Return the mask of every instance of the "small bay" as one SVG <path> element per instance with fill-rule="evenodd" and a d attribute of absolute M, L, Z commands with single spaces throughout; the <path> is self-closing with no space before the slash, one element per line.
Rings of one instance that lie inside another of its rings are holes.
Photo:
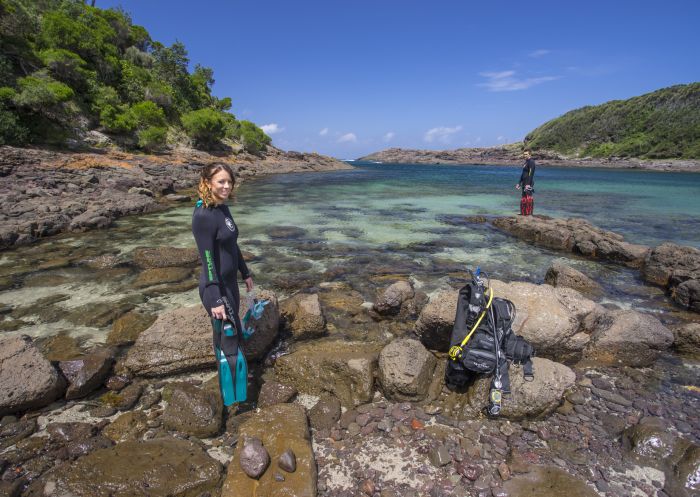
<path fill-rule="evenodd" d="M 230 206 L 241 233 L 239 244 L 248 257 L 258 285 L 276 290 L 281 297 L 330 281 L 345 282 L 369 301 L 395 277 L 409 277 L 427 293 L 446 285 L 458 285 L 466 269 L 479 266 L 493 278 L 541 282 L 552 260 L 561 259 L 600 282 L 606 291 L 600 302 L 652 312 L 672 319 L 676 311 L 659 289 L 643 284 L 636 271 L 617 265 L 597 262 L 532 246 L 502 233 L 473 216 L 491 217 L 518 213 L 520 194 L 514 188 L 521 172 L 517 167 L 464 165 L 460 166 L 392 165 L 353 162 L 354 170 L 267 176 L 246 181 L 238 190 Z M 157 246 L 194 247 L 190 226 L 192 204 L 161 213 L 121 219 L 111 229 L 62 236 L 0 254 L 0 307 L 4 307 L 3 334 L 26 334 L 43 337 L 65 333 L 86 344 L 104 342 L 111 327 L 110 307 L 122 311 L 130 308 L 153 314 L 178 306 L 199 304 L 197 289 L 144 290 L 139 270 L 130 263 L 135 248 Z M 627 241 L 653 246 L 668 241 L 700 248 L 700 174 L 638 171 L 608 169 L 539 167 L 536 174 L 535 213 L 559 217 L 581 217 L 600 227 L 623 234 Z M 85 262 L 105 254 L 123 262 L 108 269 L 95 269 Z M 100 319 L 76 319 L 76 314 L 94 312 Z M 196 268 L 188 281 L 196 279 Z"/>

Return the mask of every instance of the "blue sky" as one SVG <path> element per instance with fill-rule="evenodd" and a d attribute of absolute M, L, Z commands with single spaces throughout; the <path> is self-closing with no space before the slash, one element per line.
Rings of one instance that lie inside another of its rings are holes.
<path fill-rule="evenodd" d="M 186 45 L 192 62 L 214 68 L 216 96 L 232 96 L 234 114 L 264 127 L 279 148 L 353 158 L 390 147 L 437 149 L 493 145 L 521 140 L 531 129 L 577 107 L 632 97 L 671 85 L 700 81 L 700 2 L 693 0 L 640 1 L 506 1 L 496 2 L 384 0 L 267 1 L 177 0 L 96 0 L 98 8 L 121 6 L 157 40 L 167 45 L 178 40 Z"/>

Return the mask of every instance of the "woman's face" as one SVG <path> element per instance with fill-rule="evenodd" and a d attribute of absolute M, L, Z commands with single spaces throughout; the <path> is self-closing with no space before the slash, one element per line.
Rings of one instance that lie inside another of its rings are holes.
<path fill-rule="evenodd" d="M 225 202 L 228 198 L 231 192 L 233 186 L 233 182 L 228 172 L 224 170 L 221 170 L 215 174 L 208 183 L 213 197 L 216 203 L 219 204 Z"/>

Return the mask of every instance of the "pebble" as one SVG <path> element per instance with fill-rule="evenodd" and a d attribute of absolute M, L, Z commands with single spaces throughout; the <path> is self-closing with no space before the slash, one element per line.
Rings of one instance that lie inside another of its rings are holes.
<path fill-rule="evenodd" d="M 510 469 L 506 463 L 504 462 L 503 462 L 498 465 L 498 471 L 500 476 L 503 481 L 510 479 L 511 473 L 510 474 Z"/>
<path fill-rule="evenodd" d="M 361 427 L 363 427 L 367 425 L 371 418 L 371 415 L 367 413 L 364 413 L 360 414 L 356 417 L 355 422 Z"/>
<path fill-rule="evenodd" d="M 507 437 L 511 436 L 515 433 L 515 429 L 513 427 L 510 423 L 505 423 L 500 425 L 499 429 L 500 433 Z"/>
<path fill-rule="evenodd" d="M 287 449 L 286 451 L 281 454 L 278 460 L 278 464 L 279 468 L 289 473 L 295 472 L 297 466 L 295 453 L 291 449 Z"/>
<path fill-rule="evenodd" d="M 428 455 L 429 459 L 434 466 L 439 467 L 444 466 L 450 463 L 452 459 L 447 448 L 443 445 L 438 446 L 438 447 L 431 450 Z"/>
<path fill-rule="evenodd" d="M 355 436 L 359 434 L 361 430 L 361 429 L 358 423 L 353 422 L 348 426 L 347 431 L 349 436 Z"/>

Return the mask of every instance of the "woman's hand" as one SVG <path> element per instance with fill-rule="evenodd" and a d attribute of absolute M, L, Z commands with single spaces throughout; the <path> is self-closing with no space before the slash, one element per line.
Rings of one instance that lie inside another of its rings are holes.
<path fill-rule="evenodd" d="M 249 277 L 245 279 L 246 290 L 248 293 L 252 291 L 254 287 L 254 285 L 252 277 Z"/>
<path fill-rule="evenodd" d="M 520 184 L 516 184 L 515 187 L 515 189 L 520 190 L 521 186 L 520 188 Z"/>
<path fill-rule="evenodd" d="M 226 320 L 227 318 L 224 305 L 222 305 L 211 309 L 213 319 L 217 319 Z"/>

